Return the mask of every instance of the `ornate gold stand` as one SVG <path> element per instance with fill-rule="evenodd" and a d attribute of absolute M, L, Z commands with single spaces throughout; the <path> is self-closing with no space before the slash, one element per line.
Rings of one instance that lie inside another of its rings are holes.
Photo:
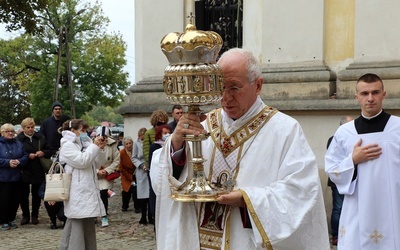
<path fill-rule="evenodd" d="M 208 134 L 200 134 L 199 136 L 189 135 L 185 136 L 185 140 L 192 143 L 192 152 L 193 156 L 191 161 L 190 161 L 193 165 L 193 174 L 192 178 L 187 180 L 180 188 L 171 195 L 171 198 L 178 201 L 187 202 L 195 201 L 196 202 L 209 202 L 216 201 L 219 195 L 226 193 L 225 190 L 214 186 L 211 182 L 209 182 L 205 176 L 203 163 L 207 160 L 202 157 L 202 152 L 201 141 L 208 139 Z M 189 113 L 194 113 L 200 115 L 201 111 L 198 106 L 189 106 Z"/>
<path fill-rule="evenodd" d="M 164 71 L 163 87 L 168 99 L 171 103 L 189 107 L 188 112 L 200 116 L 201 113 L 200 106 L 219 103 L 222 97 L 223 81 L 220 67 L 216 63 L 216 59 L 223 43 L 222 39 L 217 33 L 210 31 L 198 31 L 194 25 L 189 22 L 184 33 L 173 32 L 165 35 L 161 41 L 161 48 L 170 63 Z M 225 193 L 224 190 L 214 187 L 207 179 L 204 173 L 204 168 L 203 164 L 206 160 L 202 157 L 202 151 L 201 142 L 207 139 L 209 135 L 186 135 L 185 140 L 192 143 L 193 156 L 191 162 L 193 165 L 193 176 L 189 179 L 176 191 L 170 197 L 178 201 L 190 202 L 188 201 L 204 202 L 215 201 L 221 193 Z"/>

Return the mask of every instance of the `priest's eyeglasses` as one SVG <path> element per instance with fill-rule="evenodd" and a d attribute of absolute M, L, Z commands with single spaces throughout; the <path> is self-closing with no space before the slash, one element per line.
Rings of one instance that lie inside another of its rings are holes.
<path fill-rule="evenodd" d="M 222 92 L 229 93 L 231 95 L 235 95 L 240 93 L 245 86 L 249 85 L 250 84 L 246 84 L 241 87 L 237 86 L 223 87 Z"/>

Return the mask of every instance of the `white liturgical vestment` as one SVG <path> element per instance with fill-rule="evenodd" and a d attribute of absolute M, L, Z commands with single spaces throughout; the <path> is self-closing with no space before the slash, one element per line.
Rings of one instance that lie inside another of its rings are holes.
<path fill-rule="evenodd" d="M 400 249 L 400 118 L 391 116 L 387 123 L 383 132 L 364 134 L 357 134 L 354 121 L 341 125 L 334 136 L 325 156 L 325 169 L 331 179 L 337 186 L 339 192 L 345 196 L 340 219 L 338 241 L 338 249 L 365 250 L 385 250 Z M 356 177 L 353 181 L 355 169 L 352 159 L 353 146 L 362 138 L 362 146 L 376 142 L 382 149 L 382 153 L 379 158 L 358 164 Z"/>
<path fill-rule="evenodd" d="M 266 106 L 258 99 L 245 119 L 238 124 L 227 120 L 226 114 L 220 109 L 209 112 L 203 126 L 212 135 L 202 143 L 203 157 L 208 160 L 204 163 L 205 175 L 215 183 L 233 174 L 235 181 L 234 190 L 240 190 L 243 194 L 252 228 L 244 228 L 239 208 L 228 206 L 221 210 L 217 203 L 207 203 L 217 210 L 217 216 L 222 219 L 219 224 L 208 223 L 208 228 L 202 228 L 202 224 L 206 216 L 204 210 L 206 203 L 186 202 L 170 200 L 171 188 L 178 188 L 192 173 L 189 144 L 185 145 L 186 154 L 189 158 L 178 181 L 172 175 L 171 149 L 169 139 L 163 148 L 154 153 L 150 172 L 153 188 L 157 196 L 156 207 L 156 221 L 157 249 L 179 250 L 198 249 L 224 249 L 239 250 L 252 249 L 329 250 L 327 223 L 316 159 L 310 148 L 299 124 L 293 118 Z M 218 234 L 213 234 L 213 227 L 217 230 L 222 228 L 222 238 L 218 242 Z"/>

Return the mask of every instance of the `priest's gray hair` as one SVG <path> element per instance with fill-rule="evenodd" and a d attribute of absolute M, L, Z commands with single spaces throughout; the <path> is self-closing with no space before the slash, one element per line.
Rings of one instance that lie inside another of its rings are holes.
<path fill-rule="evenodd" d="M 219 60 L 224 57 L 230 56 L 234 54 L 240 54 L 247 63 L 248 81 L 252 84 L 253 84 L 255 80 L 262 77 L 261 69 L 259 63 L 251 51 L 246 50 L 241 48 L 232 48 L 222 54 Z"/>

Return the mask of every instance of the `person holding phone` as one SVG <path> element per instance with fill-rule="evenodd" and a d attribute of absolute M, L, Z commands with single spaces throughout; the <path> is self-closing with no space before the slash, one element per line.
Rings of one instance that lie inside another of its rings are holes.
<path fill-rule="evenodd" d="M 83 150 L 83 146 L 80 137 L 83 132 L 84 121 L 81 119 L 73 119 L 65 122 L 62 127 L 62 135 L 59 159 L 61 164 L 65 164 L 65 169 L 66 173 L 72 173 L 70 196 L 68 201 L 64 201 L 64 212 L 67 219 L 63 231 L 60 244 L 60 250 L 75 249 L 97 249 L 96 236 L 96 230 L 94 222 L 94 218 L 105 215 L 106 211 L 100 197 L 97 178 L 96 177 L 97 169 L 105 163 L 106 159 L 106 151 L 104 150 L 106 143 L 101 136 L 94 139 L 93 143 Z"/>
<path fill-rule="evenodd" d="M 117 147 L 117 141 L 111 137 L 111 132 L 109 128 L 105 126 L 101 126 L 96 129 L 96 137 L 101 137 L 105 144 L 106 144 L 105 148 L 106 156 L 106 161 L 100 168 L 97 173 L 99 184 L 101 200 L 103 201 L 104 206 L 106 210 L 106 215 L 102 217 L 102 222 L 101 226 L 105 227 L 109 225 L 108 216 L 108 190 L 112 189 L 114 180 L 109 181 L 106 177 L 108 175 L 118 171 L 118 167 L 120 164 L 120 153 Z"/>

